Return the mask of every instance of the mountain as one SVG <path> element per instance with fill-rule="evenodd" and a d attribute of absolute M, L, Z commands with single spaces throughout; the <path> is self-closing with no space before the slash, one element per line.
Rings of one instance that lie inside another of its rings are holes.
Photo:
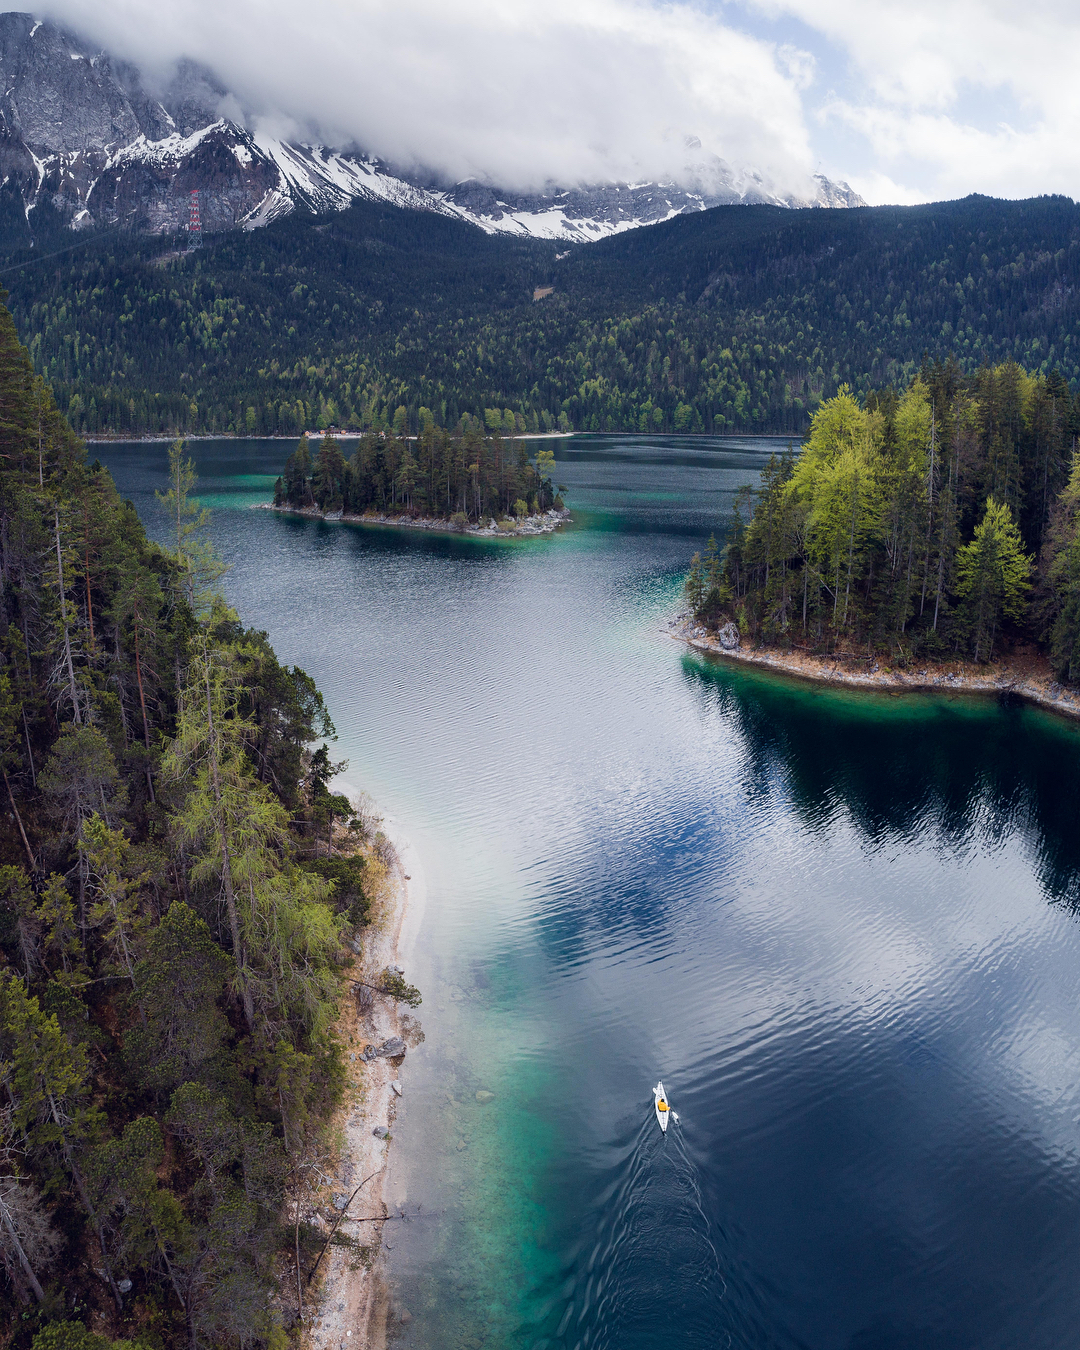
<path fill-rule="evenodd" d="M 768 204 L 792 208 L 813 207 L 855 207 L 867 205 L 846 183 L 835 184 L 823 175 L 815 175 L 816 195 L 806 199 L 776 194 L 759 175 L 739 175 L 715 156 L 706 156 L 697 164 L 689 163 L 688 185 L 650 183 L 638 185 L 617 184 L 570 189 L 552 187 L 548 192 L 528 195 L 506 193 L 470 179 L 433 194 L 444 209 L 449 209 L 487 230 L 585 242 L 722 205 Z"/>
<path fill-rule="evenodd" d="M 777 194 L 760 175 L 737 173 L 691 138 L 687 143 L 687 184 L 616 184 L 576 187 L 554 184 L 537 194 L 516 194 L 473 180 L 452 184 L 401 173 L 374 157 L 323 146 L 290 143 L 251 132 L 224 114 L 235 103 L 211 72 L 182 61 L 167 89 L 151 94 L 137 69 L 87 45 L 73 34 L 23 12 L 0 13 L 0 175 L 17 189 L 34 228 L 33 210 L 46 203 L 71 228 L 120 226 L 154 233 L 174 232 L 188 227 L 192 192 L 198 189 L 202 232 L 258 227 L 300 208 L 318 213 L 342 209 L 355 199 L 378 200 L 467 220 L 488 232 L 577 241 L 591 240 L 718 205 L 764 203 L 788 206 L 865 206 L 849 186 L 816 176 L 816 193 L 808 200 Z"/>

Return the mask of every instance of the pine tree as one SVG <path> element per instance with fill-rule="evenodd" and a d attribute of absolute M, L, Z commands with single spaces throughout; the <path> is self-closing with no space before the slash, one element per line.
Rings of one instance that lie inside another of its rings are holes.
<path fill-rule="evenodd" d="M 190 495 L 197 481 L 194 462 L 185 456 L 183 439 L 177 439 L 169 449 L 169 489 L 155 494 L 169 521 L 169 530 L 172 543 L 171 553 L 179 565 L 180 591 L 192 611 L 203 616 L 210 610 L 218 582 L 227 569 L 217 556 L 205 537 L 211 513 Z"/>
<path fill-rule="evenodd" d="M 160 924 L 147 935 L 143 954 L 134 966 L 134 995 L 139 1007 L 145 1010 L 144 1022 L 128 1031 L 124 1049 L 125 1059 L 137 1074 L 140 1082 L 156 1090 L 175 1088 L 185 1081 L 198 1081 L 208 1061 L 222 1048 L 229 1034 L 229 1025 L 219 1003 L 235 976 L 235 962 L 217 945 L 205 921 L 182 901 L 174 900 Z"/>
<path fill-rule="evenodd" d="M 108 825 L 116 821 L 127 800 L 126 786 L 121 780 L 115 757 L 105 735 L 98 727 L 70 725 L 64 728 L 49 754 L 39 778 L 40 788 L 60 829 L 61 837 L 75 843 L 82 838 L 85 823 L 95 812 L 100 812 Z M 78 855 L 79 899 L 80 924 L 86 929 L 86 891 L 89 861 L 84 851 Z"/>
<path fill-rule="evenodd" d="M 110 828 L 95 811 L 83 823 L 79 845 L 86 858 L 86 869 L 90 893 L 95 902 L 89 913 L 89 924 L 100 930 L 118 965 L 135 989 L 135 955 L 140 938 L 147 925 L 140 911 L 140 892 L 150 880 L 150 872 L 134 872 L 131 863 L 131 844 L 122 831 Z"/>
<path fill-rule="evenodd" d="M 31 1154 L 56 1156 L 71 1177 L 84 1210 L 96 1228 L 104 1257 L 106 1245 L 100 1217 L 92 1202 L 77 1149 L 99 1127 L 99 1113 L 88 1101 L 85 1054 L 65 1039 L 55 1015 L 43 1015 L 37 998 L 29 996 L 20 977 L 0 974 L 0 1061 L 5 1067 L 2 1084 L 13 1130 L 24 1139 Z M 109 1262 L 105 1260 L 106 1276 L 118 1308 L 122 1305 Z"/>
<path fill-rule="evenodd" d="M 706 595 L 706 588 L 700 553 L 695 553 L 692 558 L 689 572 L 685 581 L 684 588 L 686 598 L 695 617 L 699 615 Z"/>
<path fill-rule="evenodd" d="M 152 745 L 152 721 L 148 707 L 147 690 L 157 675 L 156 661 L 161 639 L 161 615 L 164 603 L 164 597 L 158 580 L 133 558 L 125 558 L 118 569 L 119 574 L 110 613 L 113 623 L 124 636 L 125 645 L 130 644 L 139 706 L 139 718 L 146 757 L 145 772 L 149 798 L 154 801 L 153 773 L 151 765 Z"/>
<path fill-rule="evenodd" d="M 1032 568 L 1031 559 L 1024 553 L 1021 537 L 1009 507 L 991 497 L 987 501 L 985 513 L 974 534 L 972 541 L 959 550 L 957 561 L 957 592 L 964 602 L 969 643 L 976 660 L 991 660 L 996 633 L 1003 618 L 1019 620 L 1023 614 Z"/>
<path fill-rule="evenodd" d="M 1051 516 L 1042 559 L 1050 644 L 1050 659 L 1058 674 L 1069 680 L 1080 678 L 1080 455 L 1076 455 L 1069 480 Z"/>
<path fill-rule="evenodd" d="M 160 1186 L 156 1172 L 163 1160 L 164 1142 L 160 1125 L 150 1117 L 142 1116 L 127 1123 L 121 1136 L 102 1142 L 89 1157 L 88 1175 L 96 1210 L 102 1217 L 102 1230 L 111 1233 L 110 1254 L 119 1267 L 152 1268 L 160 1262 L 188 1319 L 190 1335 L 190 1312 L 175 1264 L 191 1246 L 192 1235 L 178 1199 Z"/>

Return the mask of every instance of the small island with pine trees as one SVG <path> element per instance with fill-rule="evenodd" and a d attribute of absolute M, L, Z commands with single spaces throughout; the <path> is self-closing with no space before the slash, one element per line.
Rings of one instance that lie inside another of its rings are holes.
<path fill-rule="evenodd" d="M 925 366 L 902 394 L 892 388 L 870 393 L 861 404 L 846 386 L 818 409 L 801 450 L 769 458 L 758 486 L 741 491 L 726 544 L 694 556 L 684 587 L 689 610 L 671 623 L 672 631 L 696 647 L 815 679 L 860 686 L 1010 692 L 1076 717 L 1080 712 L 1080 501 L 1079 408 L 1060 375 L 1030 375 L 1014 362 L 984 368 L 968 379 L 953 360 Z"/>
<path fill-rule="evenodd" d="M 571 519 L 564 500 L 566 487 L 554 484 L 555 458 L 551 449 L 540 449 L 532 462 L 521 439 L 486 432 L 480 420 L 466 413 L 453 433 L 437 425 L 432 415 L 422 408 L 419 434 L 411 439 L 397 423 L 392 434 L 372 431 L 363 436 L 347 461 L 336 437 L 325 433 L 314 456 L 308 436 L 304 434 L 277 481 L 271 509 L 350 523 L 403 526 L 480 535 L 533 535 L 549 533 Z"/>

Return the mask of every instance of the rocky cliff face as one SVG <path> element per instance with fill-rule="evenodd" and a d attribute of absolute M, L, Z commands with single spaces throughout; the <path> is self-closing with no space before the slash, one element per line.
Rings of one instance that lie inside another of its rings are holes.
<path fill-rule="evenodd" d="M 47 200 L 74 226 L 119 224 L 154 231 L 181 228 L 188 220 L 191 188 L 204 189 L 202 215 L 205 228 L 227 229 L 239 223 L 277 182 L 278 175 L 262 156 L 250 152 L 248 133 L 217 116 L 224 92 L 205 71 L 184 63 L 162 98 L 152 97 L 143 87 L 139 72 L 104 53 L 87 50 L 74 36 L 24 13 L 0 14 L 0 72 L 4 92 L 0 102 L 0 168 L 5 180 L 15 180 L 28 210 Z"/>
<path fill-rule="evenodd" d="M 33 210 L 46 201 L 74 228 L 120 226 L 155 232 L 182 230 L 188 224 L 191 190 L 199 189 L 202 229 L 207 232 L 260 225 L 298 207 L 319 211 L 340 209 L 359 196 L 461 217 L 486 230 L 583 241 L 720 204 L 763 201 L 784 205 L 864 205 L 849 187 L 819 177 L 816 194 L 807 201 L 776 196 L 758 178 L 742 181 L 715 157 L 692 165 L 691 188 L 671 184 L 613 185 L 567 189 L 554 185 L 543 194 L 510 194 L 473 181 L 447 186 L 403 177 L 381 162 L 355 154 L 258 137 L 222 114 L 228 95 L 208 71 L 183 62 L 165 91 L 149 92 L 139 71 L 104 52 L 91 50 L 74 35 L 24 13 L 0 13 L 0 178 L 17 189 L 33 223 Z"/>

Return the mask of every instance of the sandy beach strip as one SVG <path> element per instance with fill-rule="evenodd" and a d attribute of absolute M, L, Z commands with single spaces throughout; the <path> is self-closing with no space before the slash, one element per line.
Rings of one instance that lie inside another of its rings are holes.
<path fill-rule="evenodd" d="M 401 1037 L 411 1051 L 422 1038 L 418 1021 L 403 1004 L 377 994 L 366 1012 L 347 994 L 339 1027 L 350 1081 L 340 1123 L 343 1146 L 332 1190 L 342 1203 L 369 1177 L 346 1209 L 338 1230 L 368 1249 L 370 1255 L 360 1262 L 351 1248 L 331 1244 L 323 1258 L 320 1274 L 305 1294 L 311 1305 L 305 1308 L 303 1343 L 310 1350 L 384 1350 L 390 1304 L 383 1243 L 384 1223 L 369 1220 L 387 1215 L 383 1188 L 399 1098 L 390 1084 L 396 1081 L 407 1092 L 408 1059 L 360 1058 L 365 1045 L 380 1046 L 391 1037 Z M 348 972 L 348 978 L 376 985 L 388 965 L 405 967 L 417 935 L 426 902 L 426 886 L 420 858 L 400 823 L 384 817 L 379 824 L 397 853 L 382 906 L 363 931 L 363 953 Z M 380 1138 L 373 1132 L 380 1126 L 390 1130 L 390 1138 Z"/>

